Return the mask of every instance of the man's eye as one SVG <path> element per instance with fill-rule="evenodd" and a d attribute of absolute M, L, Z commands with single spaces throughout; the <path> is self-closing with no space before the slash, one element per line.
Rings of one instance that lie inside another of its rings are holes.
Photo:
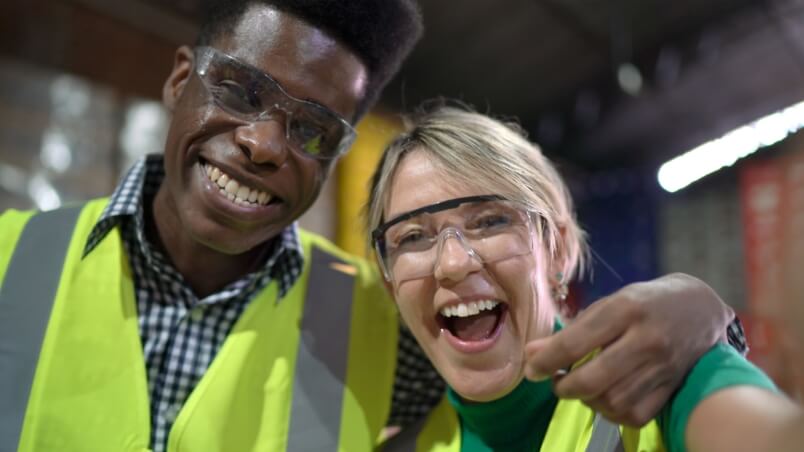
<path fill-rule="evenodd" d="M 251 92 L 235 81 L 229 80 L 222 80 L 215 85 L 214 90 L 214 95 L 225 105 L 237 111 L 244 112 L 251 112 L 260 109 L 261 105 L 260 99 Z"/>
<path fill-rule="evenodd" d="M 313 155 L 319 155 L 321 152 L 321 148 L 322 136 L 318 135 L 304 143 L 302 147 L 306 153 Z"/>
<path fill-rule="evenodd" d="M 321 153 L 321 149 L 325 136 L 325 131 L 321 128 L 313 124 L 301 121 L 292 121 L 290 133 L 301 146 L 305 152 L 313 155 L 317 155 Z"/>

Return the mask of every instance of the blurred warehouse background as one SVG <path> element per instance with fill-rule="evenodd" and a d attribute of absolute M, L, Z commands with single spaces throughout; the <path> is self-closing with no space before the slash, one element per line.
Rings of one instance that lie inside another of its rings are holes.
<path fill-rule="evenodd" d="M 596 256 L 592 275 L 573 289 L 572 300 L 580 308 L 627 283 L 674 271 L 690 273 L 708 281 L 744 320 L 752 349 L 751 358 L 769 372 L 783 388 L 792 388 L 801 376 L 787 350 L 794 346 L 778 319 L 804 305 L 804 132 L 804 27 L 804 0 L 467 0 L 457 1 L 421 0 L 427 34 L 401 73 L 387 89 L 381 105 L 359 125 L 360 139 L 303 223 L 357 253 L 364 252 L 358 217 L 365 195 L 365 184 L 384 142 L 399 128 L 397 114 L 437 95 L 458 98 L 492 114 L 517 118 L 560 168 L 572 187 L 581 221 L 589 233 Z M 0 208 L 48 208 L 110 193 L 124 170 L 144 152 L 161 152 L 167 117 L 159 102 L 162 83 L 171 66 L 176 45 L 193 43 L 200 0 L 6 0 L 0 3 Z"/>

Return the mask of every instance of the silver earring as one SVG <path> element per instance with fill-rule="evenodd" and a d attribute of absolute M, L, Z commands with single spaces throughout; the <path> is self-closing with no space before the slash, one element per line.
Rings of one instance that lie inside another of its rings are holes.
<path fill-rule="evenodd" d="M 565 300 L 568 295 L 568 285 L 562 281 L 563 277 L 563 273 L 560 272 L 556 274 L 557 285 L 552 289 L 552 294 L 553 299 L 560 302 Z"/>
<path fill-rule="evenodd" d="M 553 299 L 560 302 L 565 300 L 568 295 L 568 285 L 565 283 L 561 283 L 554 287 L 552 291 L 552 295 Z"/>

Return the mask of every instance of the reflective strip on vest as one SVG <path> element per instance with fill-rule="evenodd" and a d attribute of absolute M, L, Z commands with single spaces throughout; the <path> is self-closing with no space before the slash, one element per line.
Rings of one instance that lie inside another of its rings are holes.
<path fill-rule="evenodd" d="M 17 450 L 32 385 L 44 336 L 58 287 L 66 254 L 74 228 L 82 206 L 78 206 L 36 214 L 29 219 L 18 241 L 8 266 L 0 292 L 0 452 L 11 452 Z"/>
<path fill-rule="evenodd" d="M 623 446 L 621 438 L 619 426 L 606 419 L 599 413 L 597 413 L 594 420 L 592 434 L 586 452 L 623 452 Z"/>
<path fill-rule="evenodd" d="M 307 285 L 307 292 L 300 329 L 299 347 L 297 353 L 287 447 L 288 451 L 334 451 L 338 449 L 344 391 L 346 384 L 346 372 L 348 359 L 354 278 L 336 268 L 343 263 L 333 256 L 313 247 L 311 269 Z"/>

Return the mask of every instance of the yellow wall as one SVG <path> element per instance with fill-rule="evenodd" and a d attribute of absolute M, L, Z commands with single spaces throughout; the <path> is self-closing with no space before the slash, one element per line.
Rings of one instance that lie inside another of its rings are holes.
<path fill-rule="evenodd" d="M 341 160 L 337 169 L 338 185 L 337 208 L 338 213 L 336 239 L 337 244 L 344 249 L 354 254 L 366 256 L 364 223 L 362 215 L 362 209 L 368 199 L 368 184 L 381 155 L 382 150 L 395 135 L 401 131 L 401 124 L 399 120 L 391 115 L 376 113 L 370 113 L 357 126 L 358 138 L 349 153 Z"/>

